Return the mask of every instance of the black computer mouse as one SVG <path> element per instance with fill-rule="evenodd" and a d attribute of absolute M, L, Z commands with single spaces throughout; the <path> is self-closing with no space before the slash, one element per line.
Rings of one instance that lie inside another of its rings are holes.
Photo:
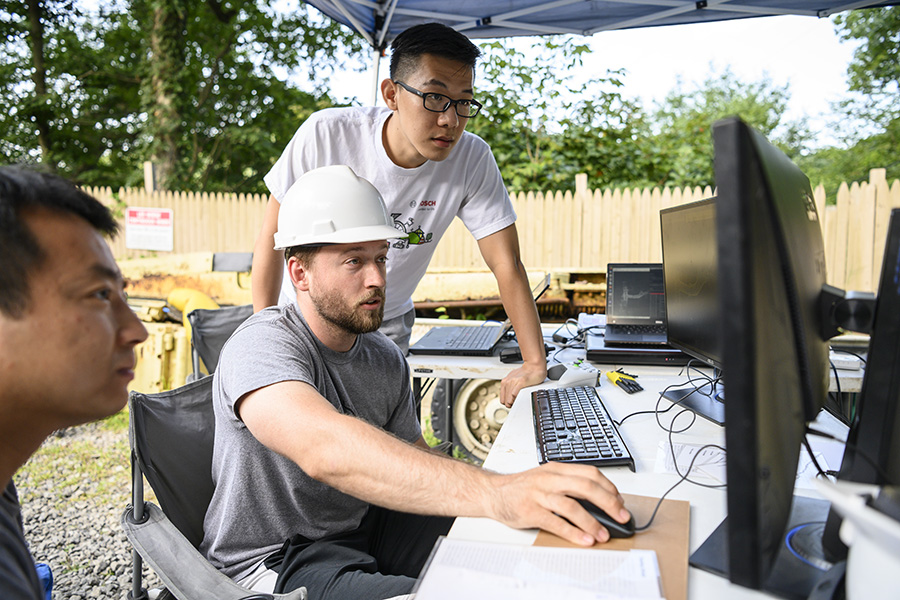
<path fill-rule="evenodd" d="M 635 532 L 635 526 L 633 516 L 624 524 L 612 519 L 607 513 L 590 502 L 585 499 L 575 499 L 608 530 L 611 538 L 627 538 L 633 536 Z"/>
<path fill-rule="evenodd" d="M 558 364 L 548 365 L 547 372 L 547 378 L 554 381 L 559 380 L 561 376 L 565 373 L 568 368 L 565 364 L 557 363 Z"/>

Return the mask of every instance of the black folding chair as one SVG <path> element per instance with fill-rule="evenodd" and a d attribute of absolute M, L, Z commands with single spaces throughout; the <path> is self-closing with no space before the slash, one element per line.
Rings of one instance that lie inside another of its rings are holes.
<path fill-rule="evenodd" d="M 214 488 L 211 474 L 212 454 L 215 423 L 212 402 L 212 376 L 207 376 L 174 390 L 151 394 L 131 392 L 129 397 L 132 480 L 132 502 L 123 513 L 122 525 L 133 548 L 133 586 L 129 598 L 143 600 L 149 597 L 142 585 L 142 566 L 144 559 L 161 580 L 170 594 L 179 600 L 305 600 L 307 589 L 301 588 L 288 594 L 260 594 L 241 586 L 212 566 L 198 550 L 203 534 L 203 522 Z M 144 500 L 144 476 L 155 493 L 162 508 Z"/>
<path fill-rule="evenodd" d="M 188 313 L 188 320 L 191 326 L 192 359 L 193 365 L 193 379 L 198 379 L 204 375 L 201 370 L 200 360 L 209 374 L 213 373 L 217 365 L 222 347 L 231 335 L 243 321 L 253 314 L 253 306 L 249 305 L 223 307 L 218 309 L 196 309 Z"/>

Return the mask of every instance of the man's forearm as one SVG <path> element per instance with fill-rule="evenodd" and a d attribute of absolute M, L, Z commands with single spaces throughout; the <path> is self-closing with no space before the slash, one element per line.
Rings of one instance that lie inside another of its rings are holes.
<path fill-rule="evenodd" d="M 254 311 L 257 312 L 269 306 L 277 305 L 282 283 L 284 264 L 283 252 L 274 250 L 274 236 L 277 229 L 278 216 L 280 209 L 280 204 L 274 196 L 269 198 L 262 225 L 254 246 L 251 276 L 251 292 Z"/>
<path fill-rule="evenodd" d="M 540 325 L 540 320 L 523 266 L 519 272 L 508 274 L 508 281 L 501 282 L 501 277 L 498 276 L 498 284 L 504 308 L 516 334 L 517 342 L 521 350 L 523 359 L 526 363 L 539 364 L 546 364 L 546 355 L 544 350 L 543 337 Z"/>
<path fill-rule="evenodd" d="M 493 512 L 486 500 L 493 497 L 491 481 L 496 475 L 464 462 L 419 448 L 351 416 L 335 415 L 341 424 L 331 430 L 343 432 L 320 447 L 329 448 L 313 461 L 297 458 L 309 475 L 348 494 L 374 504 L 395 510 L 412 513 L 451 516 L 492 516 Z"/>
<path fill-rule="evenodd" d="M 517 230 L 514 224 L 504 229 L 479 240 L 479 248 L 488 266 L 496 278 L 503 306 L 513 326 L 525 363 L 537 367 L 546 364 L 540 321 L 527 277 L 527 272 L 520 258 Z"/>
<path fill-rule="evenodd" d="M 526 271 L 520 259 L 518 240 L 515 224 L 479 240 L 479 247 L 486 262 L 497 280 L 502 302 L 515 331 L 524 361 L 523 365 L 507 374 L 501 382 L 500 401 L 506 406 L 512 406 L 518 393 L 525 387 L 539 384 L 546 376 L 546 358 L 537 310 L 527 279 Z"/>
<path fill-rule="evenodd" d="M 254 313 L 269 306 L 277 305 L 283 276 L 283 257 L 279 254 L 258 244 L 254 249 L 251 276 L 251 291 Z"/>

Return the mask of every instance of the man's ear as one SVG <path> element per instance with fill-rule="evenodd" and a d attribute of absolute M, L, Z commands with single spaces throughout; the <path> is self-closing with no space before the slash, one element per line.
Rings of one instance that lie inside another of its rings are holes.
<path fill-rule="evenodd" d="M 299 261 L 297 257 L 293 256 L 287 261 L 287 269 L 294 288 L 298 291 L 309 291 L 309 270 Z"/>
<path fill-rule="evenodd" d="M 384 102 L 389 109 L 393 111 L 397 110 L 397 87 L 390 78 L 386 78 L 381 83 L 381 91 Z"/>

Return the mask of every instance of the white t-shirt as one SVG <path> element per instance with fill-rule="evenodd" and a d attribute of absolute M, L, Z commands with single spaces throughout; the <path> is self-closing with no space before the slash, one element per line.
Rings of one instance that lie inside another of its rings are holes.
<path fill-rule="evenodd" d="M 418 283 L 424 275 L 437 243 L 457 215 L 475 238 L 480 239 L 514 224 L 516 216 L 496 163 L 488 145 L 476 135 L 465 132 L 445 161 L 428 161 L 418 167 L 410 169 L 399 167 L 388 157 L 382 141 L 383 128 L 392 111 L 386 108 L 365 108 L 333 108 L 316 112 L 303 123 L 264 180 L 273 196 L 280 202 L 291 185 L 305 172 L 323 166 L 346 164 L 358 175 L 369 181 L 381 192 L 396 228 L 410 234 L 409 240 L 392 240 L 388 256 L 385 320 L 400 316 L 413 308 L 411 297 Z M 297 297 L 286 270 L 278 304 L 293 303 Z"/>

